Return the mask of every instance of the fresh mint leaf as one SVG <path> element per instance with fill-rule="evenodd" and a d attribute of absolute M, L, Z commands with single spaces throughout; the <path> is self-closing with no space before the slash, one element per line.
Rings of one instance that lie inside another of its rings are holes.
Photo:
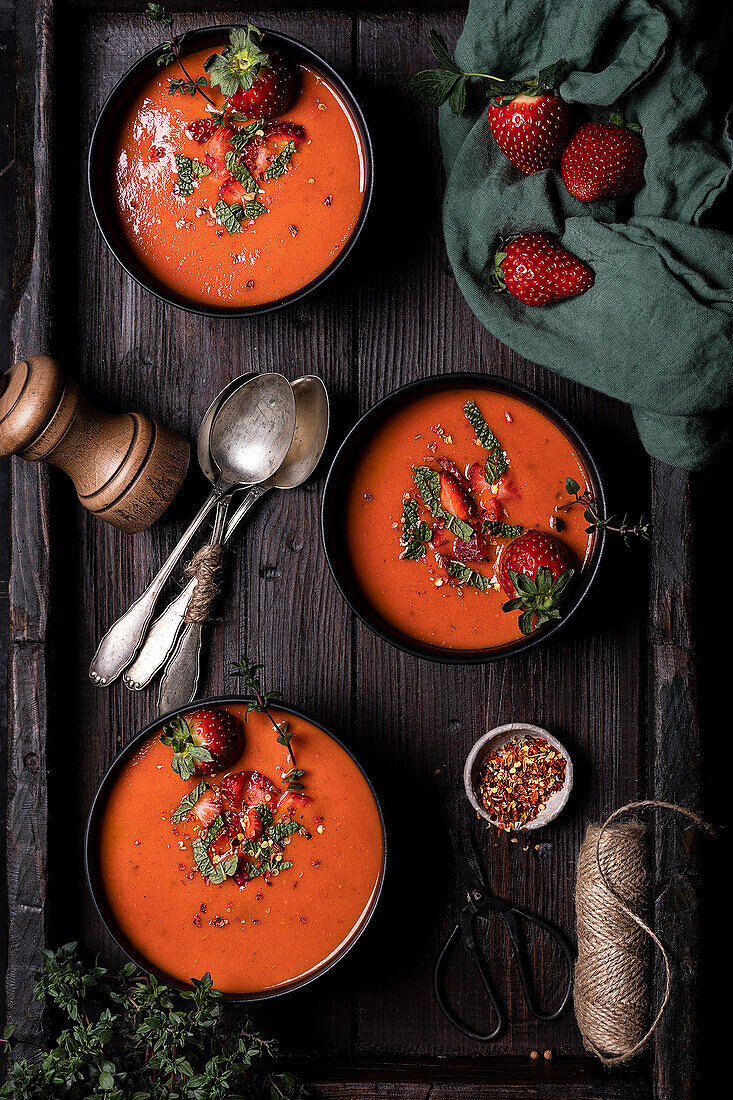
<path fill-rule="evenodd" d="M 488 590 L 491 586 L 490 579 L 482 574 L 459 562 L 451 560 L 445 560 L 444 565 L 449 575 L 461 583 L 467 584 L 482 591 Z"/>
<path fill-rule="evenodd" d="M 519 537 L 522 533 L 524 529 L 521 525 L 512 525 L 485 519 L 483 522 L 483 530 L 494 537 L 515 538 Z"/>
<path fill-rule="evenodd" d="M 409 540 L 400 556 L 400 560 L 410 560 L 415 561 L 423 559 L 426 555 L 426 548 L 425 543 L 417 539 Z"/>
<path fill-rule="evenodd" d="M 424 502 L 433 515 L 444 520 L 445 526 L 450 532 L 465 541 L 470 541 L 473 534 L 473 528 L 468 524 L 443 508 L 439 502 L 440 488 L 440 480 L 438 472 L 433 470 L 428 466 L 413 467 L 413 473 L 415 484 Z"/>
<path fill-rule="evenodd" d="M 276 155 L 270 163 L 266 172 L 267 179 L 276 179 L 281 177 L 286 172 L 292 157 L 296 150 L 295 142 L 289 140 L 279 154 Z"/>
<path fill-rule="evenodd" d="M 225 154 L 225 165 L 227 169 L 234 178 L 243 185 L 245 191 L 255 194 L 258 192 L 258 186 L 241 156 L 234 151 L 230 151 Z"/>
<path fill-rule="evenodd" d="M 506 457 L 497 438 L 489 427 L 474 400 L 469 400 L 463 407 L 464 412 L 472 427 L 480 444 L 486 449 L 489 454 L 486 463 L 486 480 L 490 483 L 495 483 L 506 472 L 507 466 Z"/>
<path fill-rule="evenodd" d="M 184 816 L 193 808 L 208 788 L 208 782 L 202 781 L 184 797 L 170 817 L 171 823 L 175 824 L 181 821 Z"/>
<path fill-rule="evenodd" d="M 175 154 L 175 158 L 178 176 L 178 189 L 181 196 L 188 196 L 194 193 L 195 188 L 193 179 L 202 177 L 210 174 L 211 170 L 208 166 L 203 163 L 180 154 Z"/>
<path fill-rule="evenodd" d="M 237 233 L 241 231 L 240 216 L 240 211 L 242 217 L 244 212 L 241 204 L 237 203 L 230 205 L 226 203 L 223 199 L 219 199 L 213 208 L 213 212 L 215 216 L 224 226 L 227 231 L 231 234 Z"/>
<path fill-rule="evenodd" d="M 267 212 L 267 206 L 255 199 L 247 201 L 244 205 L 244 216 L 249 219 L 254 219 Z"/>

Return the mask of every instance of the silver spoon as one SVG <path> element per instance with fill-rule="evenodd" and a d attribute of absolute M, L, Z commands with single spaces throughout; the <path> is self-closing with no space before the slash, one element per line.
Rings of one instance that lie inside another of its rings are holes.
<path fill-rule="evenodd" d="M 215 416 L 211 432 L 210 455 L 218 474 L 212 491 L 160 570 L 142 594 L 104 635 L 90 666 L 90 678 L 99 685 L 107 686 L 127 667 L 138 651 L 162 588 L 190 541 L 206 517 L 219 501 L 230 498 L 234 491 L 262 482 L 273 475 L 281 464 L 292 442 L 295 426 L 295 401 L 290 383 L 280 374 L 255 375 L 225 399 Z"/>
<path fill-rule="evenodd" d="M 166 619 L 167 610 L 153 622 L 147 633 L 143 644 L 134 661 L 123 674 L 123 683 L 131 690 L 139 690 L 146 686 L 165 661 L 175 641 L 176 634 L 171 637 Z M 197 458 L 202 472 L 212 484 L 216 481 L 217 471 L 212 461 L 210 450 L 211 442 L 211 432 L 216 414 L 226 399 L 243 384 L 255 376 L 254 372 L 249 372 L 233 380 L 218 393 L 205 412 L 200 425 L 197 441 Z M 211 543 L 220 539 L 229 501 L 221 500 L 217 506 Z M 181 612 L 181 622 L 185 609 L 185 604 Z"/>
<path fill-rule="evenodd" d="M 251 488 L 228 522 L 222 542 L 226 546 L 249 509 L 271 489 L 290 489 L 299 486 L 312 474 L 323 452 L 329 428 L 329 403 L 326 388 L 317 376 L 305 376 L 292 382 L 296 405 L 296 426 L 292 444 L 282 465 L 268 480 Z M 158 713 L 166 713 L 190 702 L 196 694 L 200 672 L 202 625 L 198 623 L 186 623 L 178 643 L 162 657 L 160 664 L 170 655 L 160 685 L 158 703 Z M 196 579 L 192 577 L 179 596 L 162 614 L 159 621 L 166 620 L 172 646 L 180 629 L 191 596 L 196 586 Z"/>

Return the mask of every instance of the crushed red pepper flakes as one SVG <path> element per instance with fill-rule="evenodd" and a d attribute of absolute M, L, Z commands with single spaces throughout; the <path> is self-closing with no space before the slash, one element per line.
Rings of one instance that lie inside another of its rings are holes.
<path fill-rule="evenodd" d="M 522 827 L 544 810 L 550 797 L 562 789 L 565 781 L 566 763 L 562 754 L 545 739 L 527 736 L 510 739 L 487 755 L 481 770 L 478 785 L 478 794 L 484 807 L 496 822 L 499 828 L 507 831 Z"/>

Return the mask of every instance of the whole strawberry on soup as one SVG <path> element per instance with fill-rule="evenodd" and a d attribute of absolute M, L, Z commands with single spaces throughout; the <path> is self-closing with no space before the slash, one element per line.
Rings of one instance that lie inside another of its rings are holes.
<path fill-rule="evenodd" d="M 637 190 L 644 183 L 644 167 L 646 152 L 638 125 L 627 123 L 619 113 L 614 112 L 608 123 L 594 122 L 587 123 L 578 129 L 563 152 L 561 167 L 562 178 L 570 194 L 584 202 L 593 202 L 622 196 Z"/>
<path fill-rule="evenodd" d="M 498 574 L 501 587 L 510 598 L 503 606 L 503 612 L 521 611 L 517 625 L 526 636 L 549 621 L 559 619 L 566 590 L 574 575 L 570 553 L 564 543 L 554 536 L 540 531 L 533 530 L 525 532 L 509 544 L 501 555 Z"/>
<path fill-rule="evenodd" d="M 212 87 L 218 86 L 234 110 L 250 118 L 270 119 L 283 114 L 289 109 L 296 95 L 298 71 L 295 65 L 274 50 L 260 44 L 264 35 L 258 28 L 248 24 L 246 29 L 240 27 L 231 29 L 229 44 L 218 54 L 211 55 L 204 64 Z"/>
<path fill-rule="evenodd" d="M 527 305 L 534 306 L 546 305 L 581 294 L 593 286 L 595 277 L 592 269 L 577 257 L 564 248 L 550 235 L 543 233 L 527 233 L 514 238 L 500 246 L 495 255 L 492 283 L 496 291 L 506 290 L 515 298 Z"/>
<path fill-rule="evenodd" d="M 240 722 L 227 711 L 211 708 L 201 708 L 173 718 L 165 726 L 159 741 L 173 749 L 172 768 L 184 779 L 189 779 L 196 775 L 206 775 L 215 773 L 228 767 L 238 759 L 242 750 L 242 732 Z"/>

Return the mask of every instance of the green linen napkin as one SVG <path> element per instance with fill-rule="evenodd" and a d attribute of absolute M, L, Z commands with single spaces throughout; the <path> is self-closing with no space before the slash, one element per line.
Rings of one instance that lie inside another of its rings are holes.
<path fill-rule="evenodd" d="M 726 118 L 731 98 L 724 66 L 729 65 L 733 5 L 696 0 L 472 0 L 455 57 L 464 70 L 513 77 L 527 76 L 565 56 L 572 72 L 560 90 L 566 100 L 579 104 L 578 120 L 609 118 L 611 105 L 642 126 L 647 155 L 644 186 L 637 194 L 618 203 L 584 204 L 568 195 L 557 170 L 525 176 L 505 159 L 493 142 L 486 120 L 486 98 L 477 82 L 472 82 L 466 113 L 457 119 L 446 104 L 440 109 L 440 133 L 447 174 L 443 216 L 447 252 L 461 291 L 482 323 L 498 338 L 524 356 L 574 380 L 631 403 L 643 445 L 652 456 L 684 469 L 699 469 L 721 453 L 730 435 L 733 395 L 733 238 L 712 226 L 733 171 L 733 145 Z M 554 234 L 595 271 L 595 286 L 582 296 L 545 307 L 527 307 L 507 294 L 495 294 L 489 281 L 497 237 L 542 229 Z"/>

